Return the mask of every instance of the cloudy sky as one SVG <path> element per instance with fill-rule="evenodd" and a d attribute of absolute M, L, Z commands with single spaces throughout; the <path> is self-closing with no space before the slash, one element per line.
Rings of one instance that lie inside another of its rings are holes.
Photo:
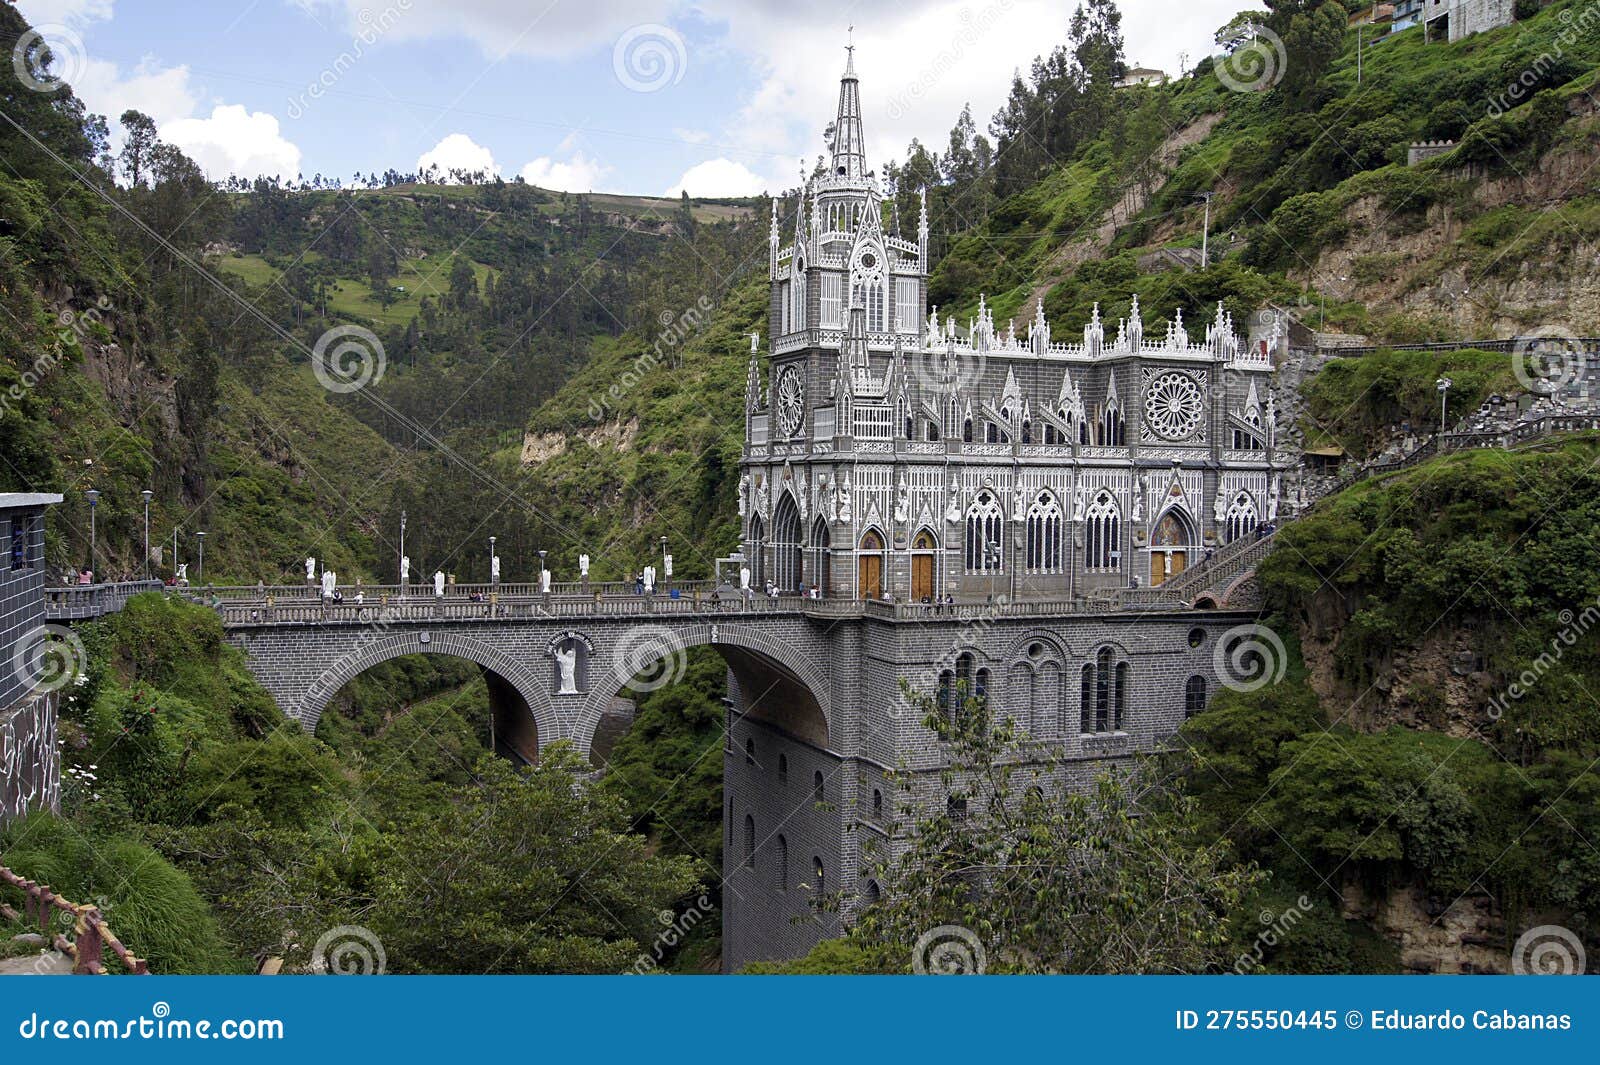
<path fill-rule="evenodd" d="M 15 0 L 59 56 L 56 68 L 92 110 L 114 116 L 131 107 L 145 112 L 212 175 L 339 175 L 429 166 L 493 170 L 550 188 L 655 194 L 746 195 L 795 185 L 802 163 L 822 150 L 821 131 L 832 116 L 848 31 L 853 24 L 870 159 L 902 158 L 912 136 L 941 146 L 962 104 L 970 102 L 981 128 L 1003 101 L 1013 72 L 1062 39 L 1072 3 L 1037 0 L 787 0 L 135 0 Z M 1174 72 L 1208 53 L 1213 31 L 1247 3 L 1242 0 L 1121 0 L 1129 60 Z"/>

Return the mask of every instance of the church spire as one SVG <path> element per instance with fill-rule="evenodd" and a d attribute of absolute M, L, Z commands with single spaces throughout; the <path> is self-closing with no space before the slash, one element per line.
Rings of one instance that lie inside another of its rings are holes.
<path fill-rule="evenodd" d="M 847 46 L 847 65 L 841 80 L 837 117 L 832 129 L 833 172 L 835 176 L 858 180 L 864 178 L 866 170 L 859 85 L 853 62 L 854 45 L 850 42 Z"/>

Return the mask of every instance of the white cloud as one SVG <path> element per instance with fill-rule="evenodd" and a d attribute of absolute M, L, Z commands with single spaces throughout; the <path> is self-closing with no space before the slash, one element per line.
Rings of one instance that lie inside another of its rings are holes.
<path fill-rule="evenodd" d="M 452 133 L 443 138 L 431 149 L 418 158 L 416 168 L 419 173 L 437 167 L 439 180 L 447 180 L 451 171 L 482 172 L 495 176 L 500 172 L 490 150 L 474 142 L 468 135 L 461 133 Z"/>
<path fill-rule="evenodd" d="M 604 165 L 578 151 L 568 161 L 560 161 L 547 157 L 536 158 L 522 168 L 520 175 L 524 181 L 542 188 L 560 191 L 578 192 L 611 191 L 605 187 L 613 168 Z"/>
<path fill-rule="evenodd" d="M 264 112 L 248 112 L 243 105 L 219 105 L 214 108 L 209 118 L 183 118 L 160 127 L 161 137 L 185 151 L 214 181 L 233 175 L 248 177 L 277 175 L 291 181 L 300 171 L 301 153 L 298 147 L 281 136 L 277 117 Z"/>
<path fill-rule="evenodd" d="M 676 197 L 687 191 L 691 197 L 738 197 L 759 195 L 769 186 L 767 182 L 742 164 L 723 158 L 716 158 L 697 164 L 689 169 L 664 195 L 670 197 Z"/>
<path fill-rule="evenodd" d="M 125 77 L 114 62 L 89 58 L 72 83 L 74 93 L 91 113 L 105 114 L 114 125 L 122 113 L 130 109 L 140 111 L 155 120 L 159 129 L 176 120 L 190 117 L 195 113 L 197 101 L 189 83 L 190 73 L 187 66 L 159 67 L 147 60 Z"/>

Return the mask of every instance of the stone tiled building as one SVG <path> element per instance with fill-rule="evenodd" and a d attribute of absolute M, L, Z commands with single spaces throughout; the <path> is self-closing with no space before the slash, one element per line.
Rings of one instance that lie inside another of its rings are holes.
<path fill-rule="evenodd" d="M 59 756 L 56 746 L 56 707 L 54 691 L 38 690 L 36 672 L 44 617 L 44 508 L 62 500 L 59 494 L 0 493 L 0 823 L 40 808 L 56 809 L 59 799 Z"/>
<path fill-rule="evenodd" d="M 754 586 L 790 591 L 815 587 L 828 597 L 936 601 L 945 597 L 1071 598 L 1102 588 L 1160 584 L 1211 548 L 1248 534 L 1276 513 L 1279 480 L 1274 473 L 1273 338 L 1245 346 L 1224 310 L 1192 333 L 1179 314 L 1148 336 L 1136 297 L 1129 317 L 1113 324 L 1096 317 L 1068 341 L 1054 335 L 1039 306 L 1026 326 L 998 325 L 984 301 L 964 330 L 927 307 L 929 222 L 925 202 L 913 237 L 885 229 L 883 193 L 866 160 L 858 79 L 851 62 L 841 82 L 837 117 L 830 129 L 832 165 L 789 202 L 789 223 L 775 201 L 770 234 L 770 350 L 764 360 L 753 342 L 747 382 L 747 436 L 740 489 L 746 563 Z"/>

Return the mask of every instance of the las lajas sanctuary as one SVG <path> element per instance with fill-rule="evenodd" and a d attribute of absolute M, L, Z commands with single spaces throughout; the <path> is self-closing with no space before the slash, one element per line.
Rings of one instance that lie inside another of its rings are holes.
<path fill-rule="evenodd" d="M 1040 307 L 1020 335 L 1012 322 L 1000 331 L 984 303 L 965 332 L 927 309 L 929 224 L 925 199 L 914 240 L 884 229 L 881 192 L 865 156 L 859 86 L 851 58 L 841 82 L 837 119 L 829 129 L 832 168 L 801 189 L 786 246 L 775 202 L 770 239 L 770 359 L 764 371 L 753 349 L 747 384 L 747 439 L 741 484 L 744 554 L 753 586 L 791 592 L 816 587 L 822 595 L 918 602 L 989 597 L 1069 599 L 1113 587 L 1158 586 L 1215 547 L 1245 536 L 1275 517 L 1280 480 L 1273 473 L 1272 341 L 1253 349 L 1241 343 L 1223 309 L 1192 336 L 1180 316 L 1158 335 L 1146 335 L 1136 297 L 1129 318 L 1112 324 L 1095 315 L 1079 338 L 1055 339 Z"/>

